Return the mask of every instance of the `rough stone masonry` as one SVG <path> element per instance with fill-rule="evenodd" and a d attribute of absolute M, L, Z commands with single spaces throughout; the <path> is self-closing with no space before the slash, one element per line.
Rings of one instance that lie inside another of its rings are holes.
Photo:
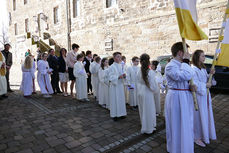
<path fill-rule="evenodd" d="M 106 6 L 106 0 L 69 0 L 69 9 L 68 11 L 70 19 L 70 35 L 72 43 L 77 43 L 81 46 L 80 49 L 85 51 L 90 50 L 101 55 L 110 55 L 115 51 L 120 51 L 127 56 L 128 62 L 132 56 L 139 55 L 144 52 L 149 54 L 154 59 L 158 56 L 166 55 L 170 54 L 170 46 L 175 42 L 180 40 L 179 32 L 174 9 L 173 0 L 127 0 L 123 1 L 119 0 L 112 0 L 114 3 L 109 7 Z M 15 63 L 19 63 L 24 54 L 28 48 L 32 49 L 32 53 L 36 55 L 36 49 L 26 38 L 26 23 L 27 25 L 27 30 L 33 34 L 38 36 L 44 32 L 49 33 L 52 39 L 60 46 L 67 48 L 67 31 L 66 0 L 60 0 L 53 1 L 47 0 L 14 0 L 8 2 L 8 9 L 10 13 L 10 38 L 12 46 L 12 51 L 14 55 Z M 220 28 L 222 23 L 224 13 L 227 0 L 198 0 L 198 10 L 199 24 L 205 33 L 211 37 L 216 36 L 218 32 L 213 28 Z M 214 54 L 216 43 L 209 43 L 210 40 L 196 42 L 188 42 L 191 46 L 191 52 L 198 48 L 204 50 L 209 54 Z M 53 23 L 56 18 L 57 22 Z M 37 27 L 39 22 L 40 28 Z M 14 34 L 17 30 L 17 35 Z"/>

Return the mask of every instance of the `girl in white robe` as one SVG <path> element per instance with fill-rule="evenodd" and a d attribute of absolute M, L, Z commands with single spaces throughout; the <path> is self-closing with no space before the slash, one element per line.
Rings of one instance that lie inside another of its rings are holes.
<path fill-rule="evenodd" d="M 97 56 L 93 59 L 96 60 L 91 63 L 94 63 L 90 65 L 91 78 L 92 84 L 93 93 L 95 96 L 97 101 L 98 99 L 99 101 L 99 80 L 98 73 L 100 68 L 100 64 L 101 58 L 98 56 Z"/>
<path fill-rule="evenodd" d="M 106 78 L 106 70 L 108 67 L 108 60 L 107 58 L 103 58 L 101 62 L 101 66 L 98 73 L 99 83 L 99 103 L 100 105 L 109 109 L 109 93 L 108 93 L 109 91 L 108 86 L 105 82 Z"/>
<path fill-rule="evenodd" d="M 158 86 L 155 80 L 155 73 L 151 70 L 149 68 L 150 62 L 150 58 L 148 54 L 142 54 L 140 58 L 141 65 L 141 69 L 137 75 L 138 82 L 137 87 L 138 92 L 137 93 L 139 112 L 142 127 L 141 128 L 141 133 L 151 134 L 155 129 L 156 131 L 156 111 L 154 99 L 154 93 L 158 90 Z"/>
<path fill-rule="evenodd" d="M 27 56 L 25 59 L 24 63 L 21 68 L 23 73 L 22 81 L 21 84 L 20 89 L 23 93 L 25 98 L 26 97 L 30 97 L 32 94 L 34 90 L 34 85 L 33 81 L 35 78 L 33 67 L 33 62 L 34 62 L 32 57 L 31 56 Z"/>
<path fill-rule="evenodd" d="M 135 110 L 138 104 L 137 103 L 137 75 L 137 74 L 140 69 L 138 66 L 139 62 L 139 58 L 135 56 L 135 57 L 132 58 L 133 65 L 127 68 L 127 78 L 126 78 L 128 86 L 129 94 L 129 105 L 134 108 Z"/>
<path fill-rule="evenodd" d="M 206 144 L 210 143 L 209 139 L 216 140 L 216 134 L 214 120 L 212 106 L 211 97 L 210 92 L 208 96 L 207 93 L 207 89 L 208 89 L 213 85 L 208 83 L 208 75 L 204 64 L 205 56 L 203 51 L 201 50 L 196 50 L 194 53 L 192 58 L 194 74 L 194 83 L 197 87 L 197 92 L 196 92 L 199 109 L 198 111 L 194 111 L 194 133 L 195 143 L 205 148 L 205 143 L 204 145 L 203 140 Z M 210 72 L 214 75 L 214 70 Z"/>
<path fill-rule="evenodd" d="M 52 71 L 53 70 L 49 68 L 49 65 L 47 61 L 47 55 L 48 57 L 47 53 L 43 53 L 41 56 L 42 59 L 38 61 L 37 69 L 38 67 L 37 79 L 41 92 L 43 95 L 43 97 L 48 98 L 52 97 L 51 94 L 53 94 L 53 91 L 50 80 L 50 75 Z"/>
<path fill-rule="evenodd" d="M 88 97 L 87 88 L 87 74 L 85 70 L 84 65 L 82 62 L 84 58 L 84 55 L 82 54 L 78 54 L 77 57 L 77 61 L 74 65 L 73 73 L 76 79 L 75 88 L 77 92 L 76 93 L 76 98 L 79 100 L 89 101 Z"/>

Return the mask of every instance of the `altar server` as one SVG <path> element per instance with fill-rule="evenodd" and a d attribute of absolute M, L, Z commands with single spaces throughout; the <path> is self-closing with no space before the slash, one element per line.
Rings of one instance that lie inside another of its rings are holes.
<path fill-rule="evenodd" d="M 165 72 L 167 82 L 168 86 L 168 92 L 166 96 L 165 103 L 165 111 L 166 129 L 167 147 L 167 151 L 171 153 L 194 153 L 194 143 L 193 120 L 193 109 L 194 111 L 193 98 L 190 89 L 189 82 L 193 76 L 193 70 L 189 64 L 190 55 L 188 53 L 184 53 L 183 45 L 181 41 L 173 45 L 171 49 L 174 58 L 166 65 Z M 196 86 L 191 86 L 191 89 L 194 90 Z"/>
<path fill-rule="evenodd" d="M 119 119 L 117 118 L 121 118 L 123 119 L 127 115 L 126 110 L 125 96 L 124 87 L 124 81 L 126 77 L 126 75 L 122 68 L 121 61 L 121 54 L 120 52 L 116 52 L 114 53 L 113 54 L 114 62 L 109 68 L 109 78 L 110 86 L 109 91 L 110 109 L 110 116 L 116 121 Z"/>
<path fill-rule="evenodd" d="M 76 98 L 79 100 L 85 101 L 89 101 L 87 91 L 87 77 L 88 77 L 84 67 L 84 64 L 82 62 L 84 58 L 84 55 L 82 54 L 78 54 L 77 57 L 77 62 L 75 63 L 73 73 L 76 79 L 75 87 L 77 92 L 76 93 Z"/>
<path fill-rule="evenodd" d="M 21 84 L 20 89 L 23 93 L 24 95 L 24 97 L 30 97 L 32 94 L 35 88 L 34 85 L 34 80 L 35 78 L 33 65 L 34 61 L 32 57 L 33 56 L 26 56 L 24 63 L 21 68 L 23 73 L 22 80 Z"/>
<path fill-rule="evenodd" d="M 48 98 L 53 97 L 50 95 L 54 93 L 52 88 L 50 80 L 50 76 L 52 72 L 52 69 L 49 68 L 49 65 L 47 61 L 48 54 L 47 53 L 43 53 L 41 56 L 41 60 L 38 61 L 38 65 L 37 66 L 38 70 L 37 79 L 41 92 L 42 93 L 44 98 Z"/>
<path fill-rule="evenodd" d="M 129 93 L 129 104 L 133 109 L 137 109 L 136 108 L 138 104 L 137 103 L 137 74 L 140 69 L 138 66 L 139 62 L 139 58 L 135 56 L 132 59 L 132 61 L 133 65 L 127 68 L 127 81 Z"/>
<path fill-rule="evenodd" d="M 209 76 L 206 70 L 206 68 L 204 64 L 205 59 L 205 55 L 203 51 L 201 50 L 196 50 L 193 55 L 192 57 L 193 69 L 195 73 L 194 74 L 194 84 L 196 84 L 197 88 L 197 92 L 196 92 L 199 109 L 198 111 L 194 111 L 194 133 L 195 143 L 203 147 L 207 146 L 203 143 L 209 144 L 210 143 L 209 139 L 216 140 L 216 134 L 214 120 L 213 114 L 211 97 L 210 92 L 207 96 L 207 89 L 211 88 L 212 84 L 207 82 Z M 213 74 L 216 72 L 213 70 L 209 73 Z"/>

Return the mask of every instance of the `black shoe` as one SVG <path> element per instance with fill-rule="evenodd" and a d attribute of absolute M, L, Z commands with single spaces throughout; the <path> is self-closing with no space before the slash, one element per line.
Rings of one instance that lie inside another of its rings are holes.
<path fill-rule="evenodd" d="M 126 116 L 122 116 L 119 118 L 124 119 L 126 118 Z"/>
<path fill-rule="evenodd" d="M 9 97 L 8 96 L 4 94 L 5 95 L 0 96 L 4 99 Z"/>
<path fill-rule="evenodd" d="M 56 92 L 58 93 L 62 93 L 64 92 L 58 91 Z"/>
<path fill-rule="evenodd" d="M 10 92 L 15 92 L 13 90 L 9 89 L 9 90 L 6 91 Z"/>
<path fill-rule="evenodd" d="M 116 117 L 114 117 L 113 120 L 116 121 L 119 119 Z"/>

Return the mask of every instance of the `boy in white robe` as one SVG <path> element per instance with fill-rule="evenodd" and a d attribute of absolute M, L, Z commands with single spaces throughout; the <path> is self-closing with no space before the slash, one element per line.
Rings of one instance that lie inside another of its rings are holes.
<path fill-rule="evenodd" d="M 204 64 L 205 58 L 204 52 L 201 50 L 196 50 L 193 55 L 192 57 L 193 69 L 195 73 L 194 74 L 194 83 L 197 87 L 197 93 L 196 91 L 198 105 L 199 107 L 198 111 L 194 111 L 194 135 L 195 143 L 203 147 L 207 146 L 203 143 L 209 144 L 210 140 L 208 139 L 216 140 L 216 134 L 214 120 L 212 106 L 211 97 L 210 92 L 208 96 L 207 93 L 207 89 L 209 89 L 212 85 L 212 83 L 208 83 L 208 76 L 209 76 L 206 70 L 206 68 Z M 213 70 L 211 70 L 210 74 L 214 74 L 216 72 Z"/>
<path fill-rule="evenodd" d="M 138 66 L 139 62 L 139 58 L 135 56 L 135 57 L 132 58 L 133 65 L 127 68 L 127 78 L 126 78 L 128 86 L 129 94 L 129 105 L 133 108 L 131 109 L 136 109 L 137 105 L 138 105 L 137 102 L 137 88 L 136 90 L 137 84 L 137 74 L 140 69 Z"/>
<path fill-rule="evenodd" d="M 189 64 L 190 55 L 188 53 L 184 53 L 182 42 L 178 42 L 173 45 L 171 49 L 174 59 L 169 62 L 166 66 L 165 71 L 166 78 L 168 85 L 168 92 L 166 96 L 165 103 L 165 111 L 166 129 L 167 147 L 167 151 L 171 153 L 194 153 L 194 143 L 193 122 L 193 112 L 194 108 L 193 99 L 190 89 L 194 91 L 196 86 L 190 86 L 189 81 L 193 76 L 193 71 Z"/>
<path fill-rule="evenodd" d="M 164 89 L 163 82 L 163 76 L 161 74 L 161 69 L 160 65 L 158 61 L 155 60 L 151 62 L 151 69 L 155 72 L 156 76 L 155 75 L 156 81 L 159 87 L 157 91 L 154 93 L 154 97 L 156 108 L 156 112 L 158 116 L 161 112 L 161 108 L 160 97 L 160 88 L 163 89 Z"/>
<path fill-rule="evenodd" d="M 97 56 L 93 59 L 95 60 L 91 63 L 94 63 L 90 65 L 91 78 L 92 84 L 93 93 L 97 101 L 99 100 L 99 82 L 98 73 L 100 68 L 100 64 L 101 58 L 98 56 Z"/>
<path fill-rule="evenodd" d="M 78 54 L 77 57 L 77 61 L 74 65 L 73 73 L 76 79 L 75 84 L 75 88 L 77 92 L 76 93 L 76 97 L 78 100 L 89 101 L 87 91 L 87 77 L 88 77 L 84 67 L 84 64 L 82 62 L 84 58 L 84 55 L 82 54 Z"/>
<path fill-rule="evenodd" d="M 108 67 L 108 60 L 107 58 L 103 58 L 101 62 L 101 66 L 98 73 L 99 83 L 99 104 L 103 107 L 105 107 L 109 109 L 109 95 L 108 91 L 109 93 L 108 85 L 105 83 L 107 75 L 106 77 L 106 71 Z"/>
<path fill-rule="evenodd" d="M 121 59 L 121 54 L 120 52 L 116 52 L 113 54 L 114 62 L 109 68 L 109 76 L 110 86 L 109 90 L 110 108 L 110 116 L 115 120 L 113 121 L 117 121 L 119 117 L 120 118 L 123 119 L 127 115 L 126 110 L 125 96 L 124 87 L 124 80 L 126 77 L 126 76 L 125 72 L 123 72 L 121 64 L 120 65 Z"/>
<path fill-rule="evenodd" d="M 124 88 L 125 96 L 126 104 L 129 104 L 129 97 L 128 84 L 126 79 L 122 80 L 124 81 Z M 125 73 L 127 71 L 126 58 L 125 56 L 122 56 L 121 59 L 122 60 L 121 63 L 123 73 Z"/>
<path fill-rule="evenodd" d="M 5 59 L 2 53 L 1 52 L 0 50 L 0 100 L 9 97 L 5 95 L 7 92 L 7 84 L 5 74 L 6 76 L 6 68 Z"/>
<path fill-rule="evenodd" d="M 22 81 L 21 84 L 20 89 L 23 93 L 25 98 L 26 97 L 30 97 L 31 96 L 33 91 L 34 91 L 34 85 L 33 81 L 35 78 L 33 66 L 33 62 L 34 62 L 32 57 L 31 56 L 27 56 L 25 59 L 24 63 L 21 68 L 23 73 Z"/>
<path fill-rule="evenodd" d="M 155 79 L 155 73 L 151 70 L 149 69 L 150 63 L 150 58 L 148 54 L 142 54 L 140 58 L 141 64 L 141 70 L 138 72 L 137 77 L 137 91 L 138 89 L 137 96 L 139 108 L 139 112 L 141 123 L 141 133 L 151 134 L 155 129 L 156 131 L 156 111 L 154 99 L 154 94 L 158 89 L 159 88 L 157 83 Z"/>
<path fill-rule="evenodd" d="M 48 57 L 47 53 L 43 53 L 41 56 L 41 60 L 38 61 L 38 64 L 37 69 L 38 67 L 37 79 L 41 92 L 42 93 L 44 98 L 48 98 L 52 97 L 51 94 L 53 94 L 53 91 L 50 80 L 50 74 L 52 73 L 52 69 L 49 68 L 49 65 L 47 61 L 47 57 Z"/>

